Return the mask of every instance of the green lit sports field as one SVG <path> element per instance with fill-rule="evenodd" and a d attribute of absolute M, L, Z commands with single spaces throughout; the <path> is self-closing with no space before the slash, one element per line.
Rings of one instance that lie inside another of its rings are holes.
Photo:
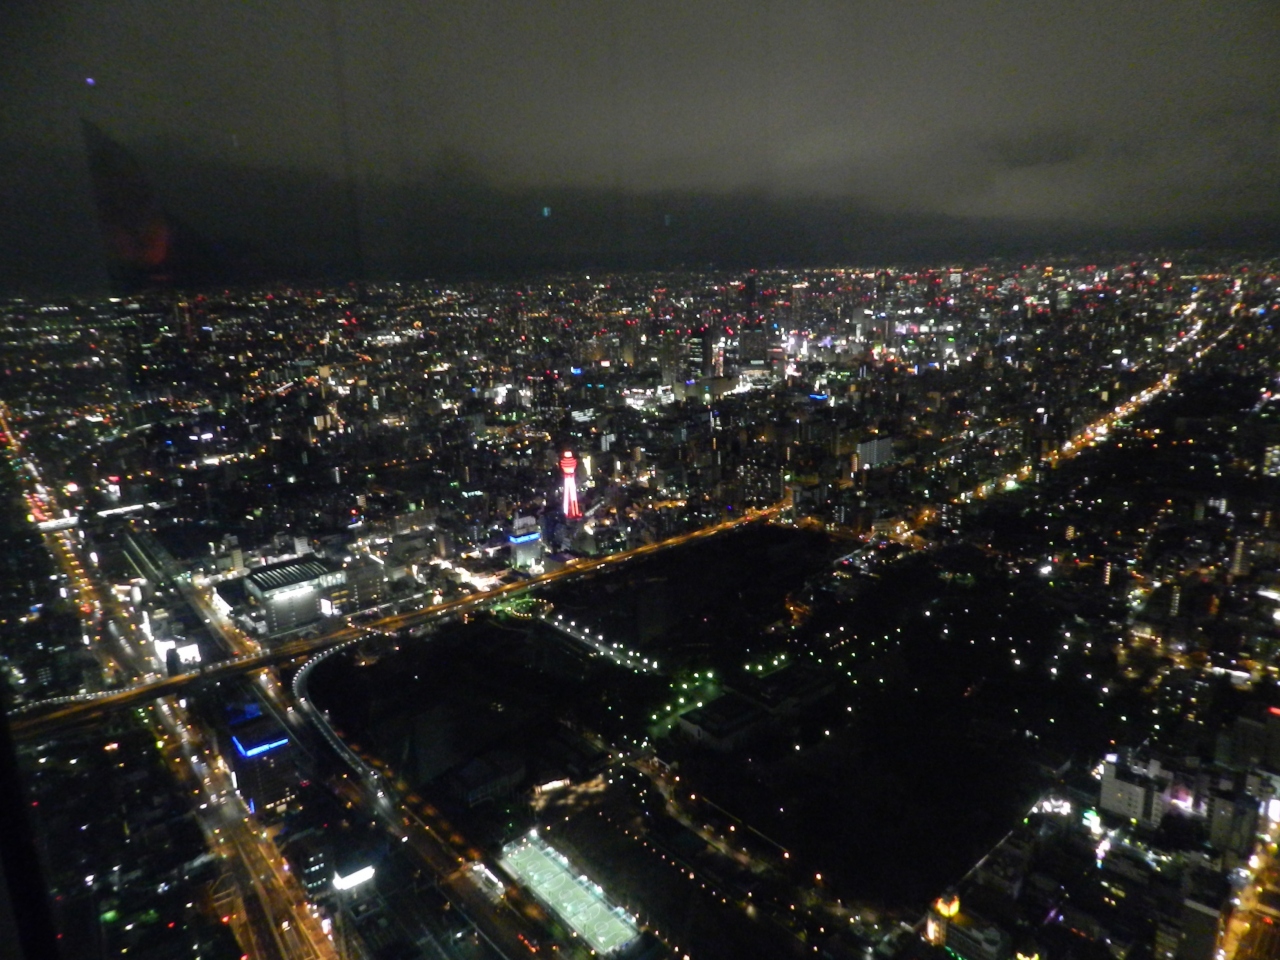
<path fill-rule="evenodd" d="M 619 909 L 611 906 L 601 891 L 587 880 L 575 876 L 562 856 L 537 836 L 523 838 L 507 845 L 499 862 L 505 870 L 533 892 L 537 898 L 548 906 L 599 954 L 607 954 L 630 942 L 637 934 L 637 928 Z"/>

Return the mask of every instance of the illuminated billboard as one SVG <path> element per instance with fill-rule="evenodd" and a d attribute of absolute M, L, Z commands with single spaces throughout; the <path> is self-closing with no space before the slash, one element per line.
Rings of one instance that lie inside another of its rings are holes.
<path fill-rule="evenodd" d="M 340 891 L 351 889 L 372 879 L 375 871 L 371 865 L 359 869 L 345 876 L 339 874 L 335 872 L 333 882 L 334 888 Z"/>

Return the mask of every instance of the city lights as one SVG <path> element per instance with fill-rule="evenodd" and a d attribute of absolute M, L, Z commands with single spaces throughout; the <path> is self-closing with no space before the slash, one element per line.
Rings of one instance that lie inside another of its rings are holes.
<path fill-rule="evenodd" d="M 1280 735 L 1277 681 L 1280 505 L 1275 504 L 1279 275 L 1270 261 L 1178 262 L 1137 256 L 1110 264 L 1067 260 L 903 268 L 717 269 L 245 288 L 7 304 L 0 454 L 14 534 L 0 664 L 26 790 L 57 887 L 110 898 L 96 915 L 105 950 L 139 953 L 143 932 L 172 930 L 181 953 L 201 954 L 206 919 L 231 950 L 325 957 L 436 944 L 448 954 L 615 955 L 643 938 L 656 954 L 699 957 L 699 937 L 779 957 L 797 949 L 902 958 L 927 941 L 954 957 L 1048 957 L 1064 935 L 1162 957 L 1172 943 L 1210 944 L 1221 960 L 1257 958 L 1280 818 L 1269 743 Z M 1153 920 L 1141 889 L 1169 889 L 1196 905 Z M 138 861 L 138 837 L 183 872 Z M 156 810 L 196 828 L 154 832 Z"/>

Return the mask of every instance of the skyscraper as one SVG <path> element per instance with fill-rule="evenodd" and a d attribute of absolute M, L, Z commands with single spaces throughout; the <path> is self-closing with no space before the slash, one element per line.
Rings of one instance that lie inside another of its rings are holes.
<path fill-rule="evenodd" d="M 537 562 L 540 558 L 542 553 L 541 533 L 536 516 L 515 516 L 511 532 L 508 537 L 511 557 L 511 566 L 518 569 L 525 569 Z"/>

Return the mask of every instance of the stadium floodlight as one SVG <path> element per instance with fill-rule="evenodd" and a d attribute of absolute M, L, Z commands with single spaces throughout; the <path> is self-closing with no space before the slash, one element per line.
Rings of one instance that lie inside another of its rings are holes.
<path fill-rule="evenodd" d="M 540 837 L 534 829 L 525 836 L 506 845 L 498 864 L 587 942 L 596 955 L 608 956 L 620 951 L 634 941 L 639 932 L 635 919 L 620 907 L 610 902 L 603 890 L 572 867 L 567 858 Z"/>

